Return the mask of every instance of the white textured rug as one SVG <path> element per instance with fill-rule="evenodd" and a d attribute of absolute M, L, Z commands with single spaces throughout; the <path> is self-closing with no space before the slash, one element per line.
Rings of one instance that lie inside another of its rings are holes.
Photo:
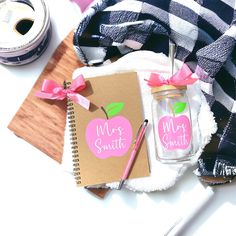
<path fill-rule="evenodd" d="M 83 74 L 85 78 L 124 72 L 133 71 L 137 71 L 140 84 L 144 114 L 144 117 L 150 121 L 149 129 L 146 135 L 150 168 L 151 173 L 149 177 L 140 178 L 127 180 L 123 186 L 133 191 L 148 192 L 167 189 L 174 185 L 178 179 L 184 172 L 188 166 L 196 164 L 196 162 L 206 144 L 209 143 L 212 134 L 216 132 L 217 126 L 214 120 L 213 114 L 210 109 L 200 89 L 198 82 L 193 85 L 189 86 L 187 92 L 190 104 L 193 127 L 194 147 L 196 153 L 189 164 L 161 164 L 156 158 L 153 132 L 151 128 L 152 124 L 152 119 L 151 106 L 152 96 L 149 88 L 144 80 L 149 78 L 150 73 L 155 71 L 164 75 L 168 75 L 170 70 L 170 62 L 168 57 L 161 53 L 157 54 L 149 51 L 138 51 L 125 55 L 120 59 L 113 63 L 98 67 L 83 67 L 78 69 L 74 72 L 74 76 L 77 74 Z M 62 164 L 66 171 L 72 172 L 72 168 L 71 151 L 70 147 L 68 130 L 67 128 L 65 136 L 65 144 Z M 175 70 L 179 69 L 183 63 L 177 60 L 175 62 Z M 117 188 L 118 183 L 108 183 L 105 187 Z"/>

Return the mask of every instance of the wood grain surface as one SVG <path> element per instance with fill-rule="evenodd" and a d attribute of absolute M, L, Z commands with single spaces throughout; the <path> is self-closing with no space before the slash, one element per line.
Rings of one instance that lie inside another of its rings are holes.
<path fill-rule="evenodd" d="M 61 163 L 61 158 L 63 153 L 64 137 L 64 133 L 66 118 L 66 101 L 53 101 L 40 99 L 35 96 L 36 91 L 40 90 L 43 80 L 47 78 L 62 84 L 64 80 L 70 78 L 74 69 L 80 67 L 81 64 L 76 57 L 71 45 L 72 39 L 72 32 L 59 46 L 48 63 L 47 65 L 20 108 L 10 123 L 8 127 L 11 130 L 18 136 L 24 139 L 45 153 L 52 158 Z"/>
<path fill-rule="evenodd" d="M 18 111 L 13 118 L 8 127 L 11 130 L 18 136 L 22 138 L 61 164 L 64 144 L 64 135 L 66 120 L 66 101 L 52 101 L 40 99 L 35 96 L 36 91 L 40 90 L 43 80 L 47 78 L 62 84 L 65 79 L 70 79 L 74 70 L 77 68 L 82 66 L 82 64 L 78 59 L 73 49 L 72 41 L 73 35 L 72 31 L 62 42 L 58 47 L 42 73 Z M 91 189 L 90 191 L 102 198 L 106 195 L 107 190 L 103 189 Z"/>

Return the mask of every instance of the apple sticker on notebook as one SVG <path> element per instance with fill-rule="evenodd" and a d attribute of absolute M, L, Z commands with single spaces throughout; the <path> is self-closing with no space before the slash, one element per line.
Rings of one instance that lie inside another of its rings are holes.
<path fill-rule="evenodd" d="M 120 102 L 116 103 L 112 103 L 105 107 L 107 108 L 100 107 L 104 112 L 106 116 L 106 119 L 98 118 L 91 120 L 88 124 L 86 128 L 86 141 L 89 147 L 92 152 L 97 158 L 104 159 L 111 157 L 119 157 L 124 155 L 129 149 L 132 142 L 132 127 L 128 119 L 123 116 L 116 116 L 124 107 L 124 103 Z"/>

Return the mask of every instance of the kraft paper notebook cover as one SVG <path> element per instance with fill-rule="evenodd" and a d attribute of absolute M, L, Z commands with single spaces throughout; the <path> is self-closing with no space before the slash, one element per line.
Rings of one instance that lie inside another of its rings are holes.
<path fill-rule="evenodd" d="M 78 105 L 70 101 L 68 103 L 68 109 L 69 121 L 71 129 L 72 148 L 74 168 L 74 175 L 79 186 L 88 186 L 119 181 L 129 158 L 137 132 L 144 119 L 143 115 L 139 83 L 135 72 L 127 73 L 117 74 L 92 78 L 86 80 L 86 89 L 79 93 L 89 99 L 91 103 L 89 111 Z M 133 166 L 129 178 L 145 177 L 149 175 L 149 165 L 145 138 L 144 139 Z"/>

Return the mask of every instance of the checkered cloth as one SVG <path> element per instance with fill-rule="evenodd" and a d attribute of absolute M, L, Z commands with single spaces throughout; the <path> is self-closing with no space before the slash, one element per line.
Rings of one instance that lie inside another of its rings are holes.
<path fill-rule="evenodd" d="M 143 1 L 133 0 L 99 0 L 86 11 L 84 17 L 75 32 L 74 37 L 74 47 L 79 57 L 84 64 L 93 65 L 102 63 L 107 59 L 117 56 L 121 56 L 135 50 L 150 50 L 156 52 L 161 52 L 168 54 L 169 39 L 175 43 L 177 47 L 176 58 L 186 62 L 194 72 L 197 65 L 203 69 L 204 73 L 199 73 L 201 80 L 201 88 L 215 116 L 216 121 L 218 125 L 218 131 L 212 138 L 211 143 L 207 145 L 203 154 L 199 159 L 197 173 L 202 179 L 212 184 L 217 183 L 223 183 L 231 180 L 236 174 L 236 88 L 235 84 L 236 74 L 236 49 L 235 45 L 236 35 L 236 0 L 147 0 Z"/>

